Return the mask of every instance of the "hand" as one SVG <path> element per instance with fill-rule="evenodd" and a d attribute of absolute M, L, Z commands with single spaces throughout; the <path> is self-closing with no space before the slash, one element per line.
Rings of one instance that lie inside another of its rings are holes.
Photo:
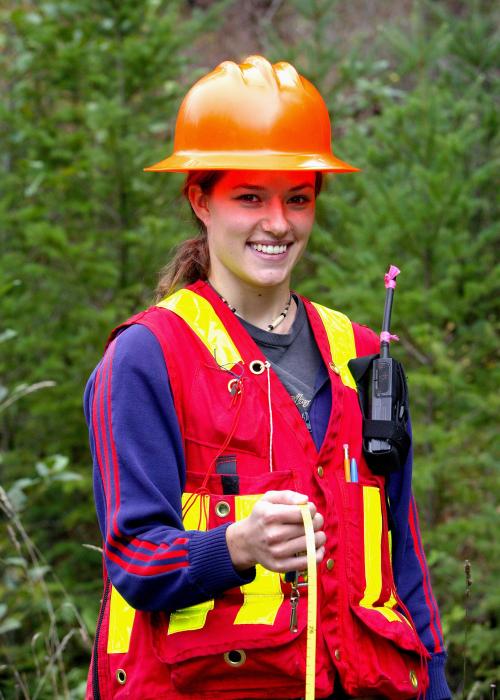
<path fill-rule="evenodd" d="M 306 540 L 302 516 L 299 505 L 308 503 L 315 533 L 316 560 L 319 564 L 324 557 L 326 536 L 322 529 L 324 522 L 323 516 L 317 512 L 315 505 L 307 500 L 307 496 L 293 491 L 269 491 L 256 503 L 250 515 L 246 518 L 231 524 L 226 531 L 226 538 L 229 551 L 233 564 L 237 570 L 245 570 L 259 563 L 267 569 L 275 572 L 302 571 L 307 569 Z"/>

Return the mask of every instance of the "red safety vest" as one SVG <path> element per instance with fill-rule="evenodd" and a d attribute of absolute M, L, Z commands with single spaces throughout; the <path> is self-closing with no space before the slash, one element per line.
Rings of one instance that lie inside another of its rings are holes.
<path fill-rule="evenodd" d="M 319 453 L 304 422 L 287 391 L 272 370 L 267 369 L 264 356 L 233 314 L 206 283 L 198 281 L 123 324 L 141 323 L 152 331 L 163 349 L 184 444 L 187 472 L 183 499 L 185 528 L 203 530 L 246 517 L 259 497 L 267 490 L 291 489 L 307 494 L 325 517 L 326 557 L 319 567 L 316 697 L 326 697 L 332 692 L 336 673 L 348 695 L 379 695 L 403 700 L 423 693 L 427 686 L 427 654 L 410 619 L 400 609 L 393 577 L 383 478 L 369 471 L 361 451 L 361 419 L 355 383 L 346 365 L 350 358 L 379 351 L 376 338 L 370 330 L 352 323 L 344 315 L 303 299 L 313 332 L 330 376 L 333 408 L 324 440 Z M 107 580 L 98 626 L 97 673 L 89 676 L 88 698 L 168 698 L 172 700 L 231 699 L 300 697 L 304 692 L 307 588 L 302 589 L 298 610 L 298 632 L 290 632 L 290 585 L 278 574 L 258 566 L 255 580 L 218 598 L 169 614 L 134 611 Z M 342 447 L 345 442 L 358 463 L 359 482 L 346 483 Z M 225 459 L 236 465 L 237 484 L 218 472 Z M 99 677 L 99 693 L 91 680 Z"/>

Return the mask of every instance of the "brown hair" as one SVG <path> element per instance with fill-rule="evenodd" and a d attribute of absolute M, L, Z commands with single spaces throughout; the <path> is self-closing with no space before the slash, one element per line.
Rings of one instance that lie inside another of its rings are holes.
<path fill-rule="evenodd" d="M 199 279 L 206 280 L 208 276 L 210 264 L 206 226 L 191 210 L 196 221 L 199 231 L 198 235 L 185 241 L 178 246 L 172 259 L 160 272 L 158 284 L 155 291 L 155 301 L 159 301 L 173 292 L 178 287 L 192 283 Z M 222 177 L 226 171 L 190 171 L 187 177 L 183 189 L 183 194 L 188 200 L 188 193 L 191 185 L 199 185 L 203 193 L 210 194 L 213 188 Z M 315 188 L 315 197 L 319 195 L 323 182 L 323 173 L 316 171 Z"/>

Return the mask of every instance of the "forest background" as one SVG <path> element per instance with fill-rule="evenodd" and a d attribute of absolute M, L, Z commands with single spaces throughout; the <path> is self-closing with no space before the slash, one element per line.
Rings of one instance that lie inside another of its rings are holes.
<path fill-rule="evenodd" d="M 494 173 L 498 173 L 498 14 L 492 1 L 262 0 L 212 2 L 169 0 L 5 0 L 1 9 L 0 208 L 0 698 L 82 698 L 101 591 L 99 537 L 93 508 L 91 466 L 80 400 L 87 377 L 99 359 L 107 333 L 115 324 L 150 304 L 158 273 L 174 246 L 194 229 L 180 194 L 182 177 L 144 174 L 142 168 L 169 153 L 180 99 L 193 81 L 226 57 L 237 61 L 254 52 L 293 63 L 318 86 L 332 110 L 335 154 L 360 166 L 362 174 L 329 178 L 318 204 L 318 219 L 311 245 L 294 283 L 297 289 L 378 329 L 385 291 L 381 279 L 390 262 L 401 268 L 392 325 L 402 340 L 393 351 L 405 363 L 411 392 L 416 452 L 414 481 L 428 558 L 449 651 L 448 678 L 456 697 L 486 698 L 499 675 L 499 609 L 498 469 L 494 459 L 495 421 L 499 411 L 496 309 L 500 280 L 493 253 L 498 242 L 497 195 Z"/>

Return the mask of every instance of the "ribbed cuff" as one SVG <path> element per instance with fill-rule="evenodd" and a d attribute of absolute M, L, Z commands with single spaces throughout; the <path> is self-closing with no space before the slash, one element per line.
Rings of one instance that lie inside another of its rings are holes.
<path fill-rule="evenodd" d="M 194 532 L 190 539 L 189 556 L 192 581 L 209 597 L 213 597 L 230 588 L 237 587 L 251 582 L 255 577 L 256 572 L 254 567 L 242 572 L 236 570 L 233 565 L 226 542 L 226 531 L 230 524 L 228 523 L 210 530 Z"/>
<path fill-rule="evenodd" d="M 449 700 L 452 696 L 450 689 L 449 689 L 445 675 L 446 654 L 437 654 L 432 656 L 428 664 L 429 682 L 429 686 L 426 695 L 426 700 Z"/>

